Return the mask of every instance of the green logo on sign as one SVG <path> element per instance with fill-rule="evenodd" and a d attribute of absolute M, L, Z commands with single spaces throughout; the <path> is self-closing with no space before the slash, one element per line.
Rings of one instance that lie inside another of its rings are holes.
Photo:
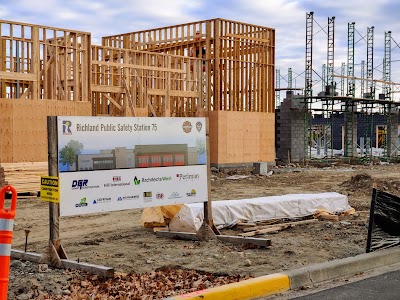
<path fill-rule="evenodd" d="M 134 182 L 134 184 L 137 185 L 141 184 L 140 183 L 140 179 L 139 181 L 135 175 Z"/>

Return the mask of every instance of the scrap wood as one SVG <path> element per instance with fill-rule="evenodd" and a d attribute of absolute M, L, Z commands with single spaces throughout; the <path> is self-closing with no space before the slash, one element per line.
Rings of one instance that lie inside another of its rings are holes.
<path fill-rule="evenodd" d="M 270 228 L 271 226 L 272 225 L 278 223 L 279 221 L 278 219 L 274 219 L 267 222 L 257 223 L 256 226 L 244 228 L 243 231 L 246 232 L 254 231 L 256 230 Z M 276 225 L 287 224 L 285 223 L 280 223 L 282 224 L 278 224 Z M 300 221 L 296 221 L 297 224 Z"/>
<path fill-rule="evenodd" d="M 335 214 L 331 213 L 328 211 L 322 208 L 320 208 L 314 213 L 313 217 L 316 219 L 319 219 L 335 221 L 339 221 L 339 216 Z"/>
<path fill-rule="evenodd" d="M 235 225 L 238 226 L 240 228 L 245 228 L 257 226 L 257 224 L 253 222 L 239 222 Z"/>
<path fill-rule="evenodd" d="M 352 207 L 350 209 L 340 214 L 340 215 L 349 216 L 347 215 L 352 215 L 356 214 L 356 210 Z"/>
<path fill-rule="evenodd" d="M 273 220 L 268 220 L 253 222 L 245 222 L 241 221 L 236 224 L 238 228 L 243 228 L 245 232 L 247 229 L 248 228 L 252 228 L 256 227 L 269 225 L 274 224 L 279 222 L 279 220 L 277 219 L 271 219 Z M 253 229 L 251 230 L 255 230 L 257 229 Z"/>
<path fill-rule="evenodd" d="M 264 227 L 265 228 L 256 230 L 249 232 L 239 234 L 239 236 L 247 237 L 262 234 L 279 231 L 285 229 L 294 227 L 298 225 L 300 225 L 309 224 L 314 223 L 319 221 L 316 219 L 312 219 L 310 220 L 306 220 L 293 222 L 271 225 L 264 226 Z"/>

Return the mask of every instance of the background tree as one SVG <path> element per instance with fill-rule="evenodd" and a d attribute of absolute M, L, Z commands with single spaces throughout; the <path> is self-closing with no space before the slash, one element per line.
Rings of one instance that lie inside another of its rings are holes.
<path fill-rule="evenodd" d="M 67 144 L 67 145 L 62 148 L 59 152 L 59 159 L 60 163 L 64 165 L 68 165 L 72 166 L 75 161 L 76 163 L 76 155 L 82 154 L 81 153 L 83 149 L 83 144 L 79 142 L 74 140 L 70 140 Z"/>

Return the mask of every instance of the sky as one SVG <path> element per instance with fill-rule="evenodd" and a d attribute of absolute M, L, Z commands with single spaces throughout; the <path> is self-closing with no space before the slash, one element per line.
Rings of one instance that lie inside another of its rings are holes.
<path fill-rule="evenodd" d="M 314 11 L 313 64 L 313 72 L 314 91 L 318 92 L 322 90 L 320 79 L 323 64 L 327 62 L 327 27 L 328 17 L 335 17 L 335 74 L 340 75 L 342 62 L 347 62 L 347 31 L 348 23 L 355 22 L 356 35 L 355 58 L 355 76 L 360 77 L 360 63 L 367 60 L 367 45 L 366 41 L 367 27 L 374 26 L 374 79 L 383 79 L 384 32 L 392 31 L 392 77 L 392 82 L 400 82 L 400 51 L 400 23 L 398 19 L 400 7 L 400 0 L 346 0 L 324 1 L 299 0 L 295 1 L 287 0 L 151 0 L 144 1 L 129 0 L 12 0 L 0 0 L 0 19 L 92 32 L 92 44 L 101 44 L 101 37 L 111 35 L 216 18 L 221 18 L 273 28 L 276 30 L 276 68 L 281 72 L 280 87 L 287 87 L 287 76 L 289 66 L 293 71 L 293 87 L 304 88 L 305 51 L 306 39 L 306 12 Z M 377 93 L 381 93 L 378 86 Z M 393 94 L 398 98 L 400 94 Z"/>

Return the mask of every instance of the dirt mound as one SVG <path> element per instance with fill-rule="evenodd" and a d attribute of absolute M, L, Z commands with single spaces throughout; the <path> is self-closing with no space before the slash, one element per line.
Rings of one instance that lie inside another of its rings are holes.
<path fill-rule="evenodd" d="M 400 181 L 393 179 L 394 180 L 389 179 L 383 180 L 372 177 L 368 174 L 364 173 L 360 173 L 341 183 L 340 186 L 344 187 L 348 190 L 354 192 L 361 192 L 370 193 L 374 183 L 377 189 L 391 193 L 396 194 L 400 194 Z"/>
<path fill-rule="evenodd" d="M 355 190 L 366 189 L 370 189 L 374 183 L 374 179 L 369 175 L 365 173 L 361 173 L 351 177 L 349 180 L 344 181 L 341 185 L 341 186 Z"/>

